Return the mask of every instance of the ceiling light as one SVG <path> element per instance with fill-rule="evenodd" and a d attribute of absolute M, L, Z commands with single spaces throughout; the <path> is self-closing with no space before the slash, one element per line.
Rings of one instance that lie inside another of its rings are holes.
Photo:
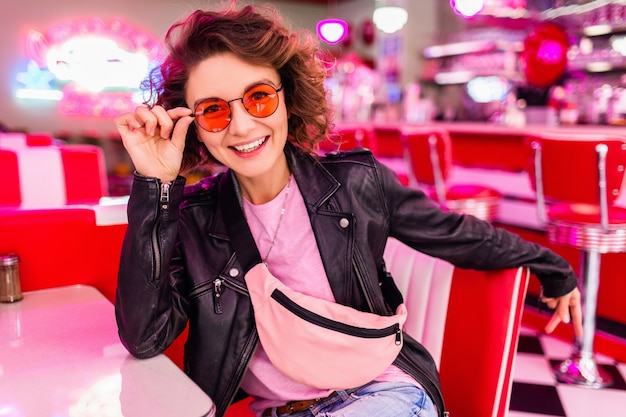
<path fill-rule="evenodd" d="M 379 7 L 374 10 L 373 17 L 374 23 L 379 30 L 389 34 L 393 33 L 401 29 L 406 23 L 408 19 L 408 13 L 404 8 L 391 6 L 387 6 L 383 7 Z"/>

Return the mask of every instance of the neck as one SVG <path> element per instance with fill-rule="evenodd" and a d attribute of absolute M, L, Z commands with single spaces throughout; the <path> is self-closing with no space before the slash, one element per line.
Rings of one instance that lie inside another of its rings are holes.
<path fill-rule="evenodd" d="M 244 177 L 237 174 L 237 177 L 242 195 L 253 204 L 257 205 L 266 203 L 274 199 L 287 184 L 291 174 L 285 162 L 285 166 L 279 169 L 274 169 L 272 173 L 267 175 L 256 177 Z"/>

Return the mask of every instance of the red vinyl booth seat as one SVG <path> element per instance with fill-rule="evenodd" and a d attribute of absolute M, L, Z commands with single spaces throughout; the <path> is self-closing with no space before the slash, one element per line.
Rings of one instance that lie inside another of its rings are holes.
<path fill-rule="evenodd" d="M 440 376 L 447 410 L 453 417 L 504 417 L 508 412 L 512 383 L 512 374 L 529 274 L 526 268 L 509 269 L 490 271 L 478 271 L 456 268 L 444 261 L 430 257 L 414 250 L 394 239 L 390 239 L 385 252 L 387 267 L 404 295 L 409 315 L 405 328 L 407 332 L 426 346 L 439 364 Z"/>
<path fill-rule="evenodd" d="M 517 347 L 524 301 L 530 272 L 525 268 L 498 270 L 488 272 L 459 269 L 444 261 L 430 257 L 414 250 L 394 239 L 389 239 L 384 256 L 387 267 L 404 296 L 409 315 L 403 329 L 428 349 L 438 365 L 447 410 L 453 417 L 503 417 L 507 415 L 510 401 L 515 354 Z M 231 405 L 225 417 L 238 417 L 251 416 L 248 406 L 250 398 Z"/>
<path fill-rule="evenodd" d="M 114 301 L 120 253 L 124 234 L 127 227 L 126 223 L 101 225 L 97 224 L 98 212 L 93 208 L 77 206 L 69 206 L 64 208 L 24 210 L 0 208 L 0 253 L 16 253 L 20 259 L 20 278 L 23 291 L 28 291 L 77 284 L 93 285 L 110 300 Z"/>
<path fill-rule="evenodd" d="M 4 181 L 3 191 L 0 195 L 0 254 L 15 253 L 20 259 L 20 278 L 23 291 L 28 291 L 77 284 L 92 285 L 114 303 L 117 283 L 117 275 L 122 243 L 127 226 L 126 213 L 126 204 L 123 198 L 108 199 L 108 190 L 103 151 L 95 145 L 55 145 L 51 137 L 44 135 L 11 134 L 0 134 L 0 174 Z M 183 368 L 183 334 L 166 353 L 179 367 Z"/>
<path fill-rule="evenodd" d="M 16 253 L 20 259 L 20 274 L 23 291 L 75 284 L 86 284 L 94 286 L 113 301 L 115 292 L 117 269 L 123 234 L 126 228 L 125 205 L 105 206 L 100 204 L 102 198 L 107 196 L 106 173 L 102 149 L 92 145 L 55 145 L 49 135 L 28 135 L 13 133 L 1 133 L 0 138 L 0 174 L 4 181 L 3 191 L 0 195 L 0 253 Z M 111 221 L 113 211 L 123 211 L 123 220 Z"/>

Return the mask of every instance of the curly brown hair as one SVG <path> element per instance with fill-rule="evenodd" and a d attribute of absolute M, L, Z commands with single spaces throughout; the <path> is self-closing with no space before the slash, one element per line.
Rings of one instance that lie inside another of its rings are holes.
<path fill-rule="evenodd" d="M 293 32 L 287 27 L 274 7 L 266 5 L 249 6 L 237 10 L 233 7 L 224 11 L 214 11 L 196 10 L 184 19 L 173 24 L 165 35 L 165 44 L 168 54 L 163 63 L 154 69 L 144 83 L 144 87 L 150 95 L 147 105 L 160 105 L 167 109 L 187 106 L 184 96 L 190 70 L 207 58 L 225 52 L 229 52 L 254 65 L 269 66 L 277 70 L 284 89 L 285 102 L 288 113 L 288 139 L 309 153 L 315 154 L 318 143 L 329 136 L 331 109 L 327 100 L 325 86 L 326 70 L 319 47 L 319 43 L 312 33 L 304 30 Z M 188 129 L 181 170 L 184 172 L 207 163 L 220 164 L 198 139 L 195 124 Z"/>

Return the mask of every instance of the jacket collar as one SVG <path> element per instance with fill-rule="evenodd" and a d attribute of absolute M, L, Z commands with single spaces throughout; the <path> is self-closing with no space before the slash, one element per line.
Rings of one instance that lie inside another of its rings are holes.
<path fill-rule="evenodd" d="M 321 162 L 311 155 L 304 152 L 288 141 L 285 147 L 285 152 L 290 169 L 295 178 L 306 205 L 315 211 L 327 201 L 339 188 L 340 184 L 324 166 Z"/>

